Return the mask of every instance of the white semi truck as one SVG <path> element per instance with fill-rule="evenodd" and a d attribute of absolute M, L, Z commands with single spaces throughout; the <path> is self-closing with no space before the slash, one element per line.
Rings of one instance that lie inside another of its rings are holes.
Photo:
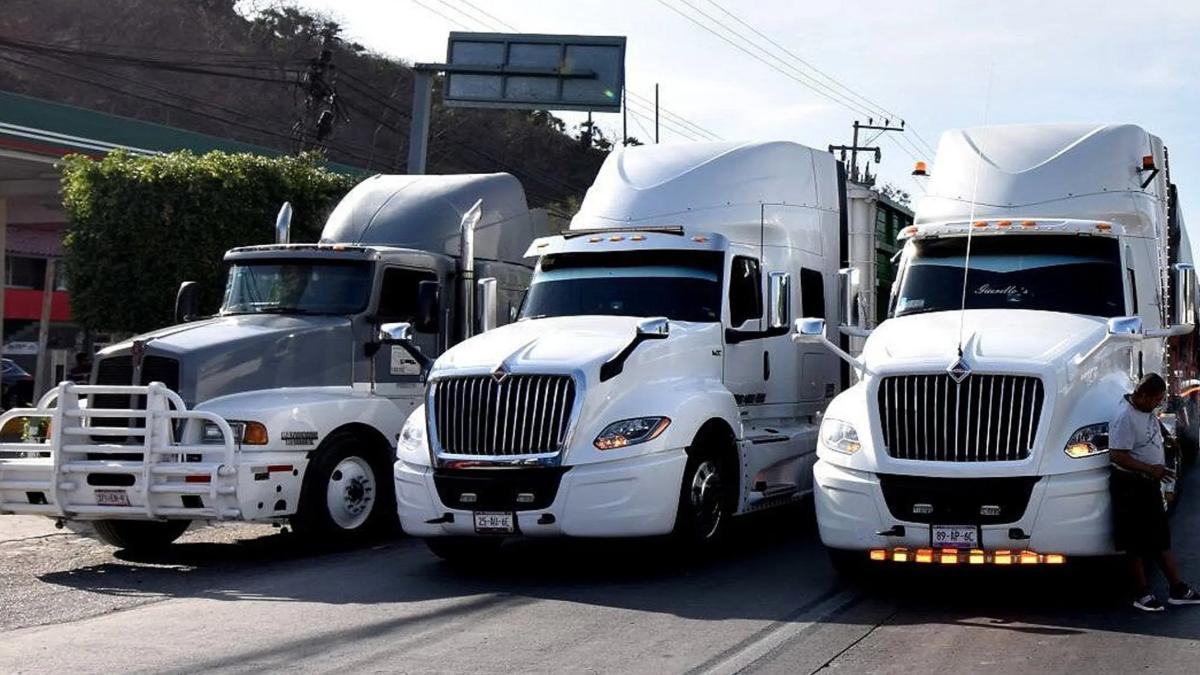
<path fill-rule="evenodd" d="M 1195 381 L 1195 285 L 1189 245 L 1162 141 L 1139 127 L 1065 124 L 1000 126 L 946 132 L 941 139 L 927 196 L 918 203 L 915 224 L 902 231 L 903 253 L 887 319 L 870 334 L 858 359 L 842 354 L 863 379 L 833 399 L 822 421 L 814 475 L 819 533 L 837 563 L 852 564 L 869 559 L 919 563 L 1008 564 L 1061 563 L 1068 557 L 1112 554 L 1106 425 L 1140 374 L 1158 371 L 1168 380 L 1184 437 L 1196 438 L 1194 407 L 1181 390 Z M 799 320 L 795 340 L 806 351 L 833 334 L 822 318 Z"/>
<path fill-rule="evenodd" d="M 845 173 L 831 155 L 789 142 L 653 146 L 617 149 L 607 160 L 566 233 L 536 240 L 527 251 L 538 263 L 517 321 L 454 346 L 434 362 L 425 407 L 410 417 L 402 432 L 394 474 L 401 525 L 445 558 L 467 556 L 495 547 L 506 536 L 626 537 L 675 534 L 703 546 L 719 540 L 731 517 L 794 501 L 809 493 L 820 414 L 843 383 L 840 363 L 819 345 L 794 350 L 789 335 L 793 317 L 837 315 L 838 268 L 846 259 Z"/>
<path fill-rule="evenodd" d="M 193 521 L 241 520 L 285 523 L 312 540 L 353 540 L 395 520 L 389 470 L 403 421 L 422 402 L 429 360 L 460 339 L 512 318 L 533 270 L 521 256 L 533 237 L 553 231 L 546 213 L 528 209 L 520 182 L 508 174 L 443 176 L 375 176 L 360 183 L 334 208 L 316 244 L 288 244 L 288 212 L 281 212 L 277 244 L 233 249 L 224 256 L 229 268 L 223 305 L 215 316 L 198 319 L 187 283 L 180 291 L 177 312 L 180 323 L 107 348 L 98 354 L 91 385 L 59 384 L 33 409 L 7 411 L 0 425 L 16 418 L 49 418 L 49 436 L 36 442 L 0 444 L 0 513 L 46 515 L 69 524 L 88 521 L 105 541 L 122 548 L 147 548 L 171 542 Z"/>

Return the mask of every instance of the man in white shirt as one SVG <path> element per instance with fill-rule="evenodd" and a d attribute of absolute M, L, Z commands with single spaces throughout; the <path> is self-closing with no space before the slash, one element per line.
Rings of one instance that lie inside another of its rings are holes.
<path fill-rule="evenodd" d="M 1137 593 L 1134 607 L 1144 611 L 1158 612 L 1165 608 L 1150 589 L 1145 568 L 1145 559 L 1156 561 L 1170 583 L 1168 602 L 1173 605 L 1200 604 L 1200 595 L 1180 578 L 1176 560 L 1171 550 L 1170 532 L 1160 486 L 1161 482 L 1175 476 L 1165 465 L 1163 430 L 1155 412 L 1166 396 L 1166 383 L 1158 374 L 1148 374 L 1140 381 L 1132 394 L 1125 396 L 1109 426 L 1109 446 L 1112 465 L 1111 488 L 1116 548 L 1128 556 Z"/>

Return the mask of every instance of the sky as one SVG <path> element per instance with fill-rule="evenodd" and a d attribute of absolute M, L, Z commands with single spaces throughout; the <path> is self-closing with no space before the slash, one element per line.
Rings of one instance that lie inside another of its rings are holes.
<path fill-rule="evenodd" d="M 346 36 L 375 51 L 413 61 L 444 62 L 449 30 L 483 30 L 627 36 L 626 81 L 628 92 L 651 100 L 657 82 L 663 108 L 726 140 L 792 140 L 817 148 L 850 143 L 851 123 L 867 115 L 830 100 L 800 82 L 816 80 L 837 98 L 853 99 L 852 108 L 882 107 L 907 121 L 906 139 L 877 139 L 883 150 L 880 177 L 919 197 L 923 187 L 910 175 L 915 159 L 932 160 L 938 136 L 947 129 L 988 124 L 1035 122 L 1131 122 L 1163 138 L 1171 152 L 1172 178 L 1178 183 L 1184 211 L 1199 223 L 1200 181 L 1200 131 L 1194 122 L 1199 101 L 1200 53 L 1194 38 L 1200 30 L 1200 2 L 1148 0 L 1137 2 L 1039 0 L 958 0 L 819 2 L 800 0 L 299 0 L 299 4 L 338 20 Z M 692 23 L 680 13 L 691 16 L 785 71 L 779 72 Z M 596 114 L 596 120 L 614 138 L 620 138 L 621 114 Z M 783 60 L 772 59 L 727 33 L 736 29 Z M 630 117 L 630 134 L 646 140 L 653 135 Z M 660 138 L 665 143 L 685 140 L 664 126 Z M 789 52 L 790 56 L 750 31 L 747 24 Z M 581 116 L 567 113 L 560 116 L 575 124 Z"/>

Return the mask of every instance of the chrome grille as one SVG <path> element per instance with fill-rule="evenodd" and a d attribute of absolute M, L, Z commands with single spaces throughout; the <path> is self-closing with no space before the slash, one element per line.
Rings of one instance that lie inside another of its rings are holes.
<path fill-rule="evenodd" d="M 959 385 L 947 374 L 890 376 L 881 380 L 878 395 L 880 420 L 888 455 L 900 459 L 961 462 L 1011 461 L 1028 458 L 1037 431 L 1044 399 L 1043 383 L 1036 377 L 1005 375 L 971 374 Z"/>
<path fill-rule="evenodd" d="M 457 377 L 434 381 L 430 395 L 438 445 L 443 452 L 451 454 L 497 456 L 551 453 L 559 451 L 565 440 L 575 396 L 575 382 L 570 376 L 528 375 L 513 374 L 498 383 L 490 376 Z"/>

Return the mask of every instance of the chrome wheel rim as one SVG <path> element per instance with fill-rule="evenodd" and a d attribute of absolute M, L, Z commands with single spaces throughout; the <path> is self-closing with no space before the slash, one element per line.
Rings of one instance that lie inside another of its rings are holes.
<path fill-rule="evenodd" d="M 703 541 L 713 538 L 721 527 L 723 516 L 723 494 L 722 481 L 717 465 L 708 459 L 698 465 L 693 474 L 689 492 L 689 501 L 697 533 Z"/>
<path fill-rule="evenodd" d="M 349 530 L 359 527 L 369 518 L 375 498 L 376 486 L 374 473 L 366 461 L 357 457 L 349 457 L 340 461 L 331 474 L 327 488 L 327 507 L 332 520 L 342 529 Z"/>

